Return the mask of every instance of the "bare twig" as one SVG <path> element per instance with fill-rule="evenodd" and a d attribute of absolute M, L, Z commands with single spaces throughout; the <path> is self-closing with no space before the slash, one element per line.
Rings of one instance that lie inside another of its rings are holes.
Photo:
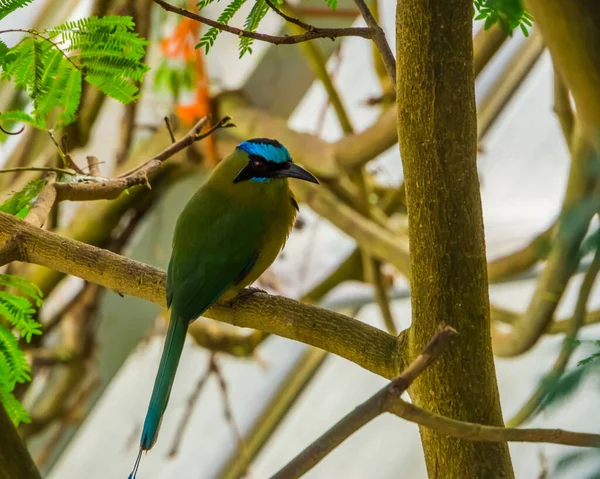
<path fill-rule="evenodd" d="M 354 0 L 354 1 L 367 25 L 373 31 L 371 38 L 377 47 L 389 77 L 391 79 L 394 90 L 396 89 L 396 63 L 395 58 L 383 30 L 376 21 L 364 0 Z"/>
<path fill-rule="evenodd" d="M 238 449 L 244 458 L 247 454 L 244 440 L 239 428 L 235 421 L 229 397 L 227 384 L 220 368 L 216 360 L 215 355 L 211 355 L 211 367 L 213 372 L 217 378 L 222 397 L 223 409 L 226 422 L 228 423 L 236 439 L 238 445 Z"/>
<path fill-rule="evenodd" d="M 579 330 L 584 324 L 587 311 L 587 304 L 600 269 L 600 252 L 597 251 L 591 264 L 584 277 L 578 296 L 575 308 L 566 337 L 564 338 L 561 350 L 552 368 L 545 378 L 522 407 L 506 424 L 510 427 L 518 427 L 539 412 L 539 408 L 549 389 L 561 376 L 564 372 L 570 359 L 572 354 L 576 348 L 576 340 Z"/>
<path fill-rule="evenodd" d="M 168 453 L 168 457 L 174 457 L 179 450 L 180 445 L 194 408 L 207 381 L 210 376 L 214 371 L 213 366 L 214 352 L 210 357 L 207 369 L 199 379 L 194 390 L 188 398 L 185 409 L 177 430 L 172 446 Z"/>
<path fill-rule="evenodd" d="M 549 443 L 585 447 L 600 447 L 600 434 L 581 433 L 554 429 L 518 429 L 490 426 L 460 421 L 429 412 L 403 400 L 401 396 L 418 376 L 435 360 L 451 338 L 457 334 L 452 328 L 446 327 L 439 331 L 421 353 L 405 370 L 400 376 L 359 406 L 337 423 L 323 435 L 272 477 L 271 479 L 295 479 L 300 477 L 321 461 L 329 453 L 355 432 L 375 418 L 384 413 L 389 412 L 407 420 L 446 435 L 468 440 L 488 442 L 530 442 Z"/>
<path fill-rule="evenodd" d="M 369 39 L 374 35 L 374 31 L 370 28 L 359 27 L 339 28 L 316 28 L 301 35 L 283 36 L 276 36 L 248 31 L 227 25 L 218 22 L 170 4 L 163 0 L 152 0 L 165 10 L 172 12 L 229 33 L 242 37 L 251 38 L 277 45 L 284 44 L 295 44 L 319 38 L 325 38 L 334 39 L 340 37 L 356 36 Z"/>
<path fill-rule="evenodd" d="M 229 117 L 225 117 L 212 128 L 204 133 L 200 132 L 208 120 L 206 116 L 198 122 L 181 140 L 175 142 L 149 161 L 115 178 L 85 183 L 65 182 L 57 183 L 58 201 L 90 201 L 102 199 L 113 199 L 119 197 L 124 190 L 137 185 L 145 185 L 150 188 L 148 177 L 153 173 L 161 168 L 163 162 L 167 160 L 185 148 L 213 133 L 216 129 L 234 126 L 231 122 Z"/>
<path fill-rule="evenodd" d="M 24 131 L 25 127 L 26 126 L 22 126 L 21 129 L 17 130 L 18 131 L 12 132 L 8 131 L 5 129 L 0 125 L 0 131 L 7 135 L 12 136 L 16 136 L 20 134 Z"/>
<path fill-rule="evenodd" d="M 288 22 L 298 26 L 308 32 L 317 30 L 317 27 L 306 23 L 296 18 L 291 16 L 280 10 L 273 4 L 271 0 L 265 0 L 265 3 L 278 15 Z"/>
<path fill-rule="evenodd" d="M 356 408 L 342 419 L 279 471 L 270 479 L 287 479 L 300 477 L 315 466 L 348 437 L 385 411 L 385 406 L 388 396 L 400 397 L 410 385 L 439 355 L 448 343 L 457 333 L 454 329 L 448 326 L 441 326 L 439 331 L 424 349 L 422 353 L 404 370 L 400 376 L 365 402 Z"/>
<path fill-rule="evenodd" d="M 402 418 L 446 435 L 467 440 L 487 442 L 525 442 L 557 444 L 584 447 L 600 448 L 600 434 L 574 432 L 557 429 L 523 429 L 489 426 L 455 420 L 426 411 L 397 397 L 388 408 L 390 412 Z"/>
<path fill-rule="evenodd" d="M 86 158 L 88 165 L 88 175 L 98 177 L 102 175 L 100 175 L 100 171 L 99 166 L 101 163 L 96 156 L 87 156 Z"/>
<path fill-rule="evenodd" d="M 0 169 L 0 174 L 5 173 L 18 172 L 29 171 L 50 172 L 57 173 L 74 176 L 77 175 L 77 171 L 67 169 L 52 167 L 14 167 L 12 168 Z"/>
<path fill-rule="evenodd" d="M 170 120 L 168 116 L 164 116 L 164 121 L 168 130 L 171 140 L 171 141 L 173 144 L 177 142 L 176 141 L 171 125 Z"/>

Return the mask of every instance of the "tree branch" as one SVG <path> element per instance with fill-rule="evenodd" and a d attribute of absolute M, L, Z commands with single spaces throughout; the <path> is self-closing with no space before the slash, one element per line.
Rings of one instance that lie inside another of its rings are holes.
<path fill-rule="evenodd" d="M 240 296 L 229 305 L 215 305 L 204 315 L 236 326 L 257 329 L 315 346 L 345 358 L 379 375 L 389 378 L 396 377 L 404 365 L 404 335 L 397 338 L 369 325 L 337 313 L 286 298 L 262 293 Z M 13 216 L 0 213 L 0 241 L 13 237 L 19 246 L 20 260 L 45 266 L 67 274 L 73 275 L 120 293 L 139 297 L 165 306 L 165 274 L 162 270 L 126 258 L 106 250 L 87 245 L 32 226 Z"/>
<path fill-rule="evenodd" d="M 306 23 L 296 18 L 291 16 L 280 10 L 273 4 L 271 0 L 265 0 L 265 2 L 269 7 L 273 11 L 287 22 L 291 23 L 299 27 L 308 32 L 318 30 L 318 28 L 312 25 Z"/>
<path fill-rule="evenodd" d="M 150 188 L 148 177 L 160 168 L 164 162 L 182 150 L 205 138 L 217 129 L 234 126 L 228 117 L 223 118 L 215 127 L 204 133 L 200 133 L 209 118 L 205 117 L 195 124 L 193 128 L 182 138 L 169 146 L 153 158 L 140 166 L 111 179 L 102 178 L 98 181 L 84 183 L 66 182 L 57 183 L 58 201 L 90 201 L 104 199 L 114 199 L 120 196 L 123 191 L 134 186 L 145 184 Z"/>
<path fill-rule="evenodd" d="M 579 330 L 584 324 L 587 311 L 587 304 L 600 269 L 600 251 L 596 251 L 594 258 L 588 270 L 585 275 L 579 292 L 574 311 L 567 334 L 563 340 L 561 350 L 555 362 L 550 371 L 540 383 L 538 387 L 520 409 L 506 424 L 510 427 L 515 427 L 519 426 L 531 418 L 540 411 L 540 405 L 545 398 L 549 390 L 563 374 L 576 347 L 576 341 Z"/>
<path fill-rule="evenodd" d="M 403 372 L 400 376 L 356 408 L 337 423 L 324 434 L 279 471 L 273 475 L 270 479 L 297 479 L 310 470 L 356 431 L 383 413 L 388 412 L 404 419 L 442 434 L 462 439 L 486 442 L 525 442 L 548 443 L 584 447 L 600 447 L 600 434 L 574 432 L 557 429 L 520 429 L 489 426 L 451 419 L 425 410 L 403 400 L 401 396 L 418 376 L 437 358 L 452 337 L 456 336 L 456 331 L 447 326 L 441 328 L 420 354 Z"/>
<path fill-rule="evenodd" d="M 394 90 L 396 90 L 396 61 L 390 46 L 386 38 L 385 33 L 375 19 L 364 0 L 354 0 L 354 1 L 367 25 L 371 29 L 373 33 L 371 38 L 377 47 L 387 72 L 392 82 Z"/>
<path fill-rule="evenodd" d="M 12 478 L 27 479 L 41 479 L 41 476 L 21 439 L 18 434 L 3 406 L 0 403 L 0 431 L 3 431 L 0 435 L 0 477 L 8 479 Z"/>
<path fill-rule="evenodd" d="M 343 418 L 272 477 L 271 479 L 287 479 L 300 477 L 311 469 L 352 434 L 385 411 L 384 407 L 388 395 L 392 394 L 398 397 L 405 392 L 414 380 L 436 359 L 448 343 L 457 333 L 453 328 L 441 325 L 439 331 L 423 350 L 421 354 L 403 371 L 401 375 L 380 391 Z"/>
<path fill-rule="evenodd" d="M 251 38 L 276 45 L 285 44 L 294 44 L 316 39 L 321 38 L 328 38 L 332 40 L 336 38 L 354 36 L 369 39 L 374 36 L 374 31 L 370 28 L 359 27 L 341 28 L 314 28 L 301 35 L 283 36 L 276 36 L 258 33 L 240 29 L 232 26 L 226 25 L 170 4 L 163 0 L 152 0 L 158 5 L 166 11 L 172 12 L 229 33 L 242 37 Z"/>

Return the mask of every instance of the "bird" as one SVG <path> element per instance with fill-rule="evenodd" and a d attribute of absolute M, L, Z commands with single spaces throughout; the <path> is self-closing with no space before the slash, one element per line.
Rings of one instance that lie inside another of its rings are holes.
<path fill-rule="evenodd" d="M 166 280 L 166 303 L 171 312 L 165 343 L 142 431 L 138 455 L 129 479 L 135 479 L 143 452 L 150 450 L 155 444 L 179 363 L 189 325 L 214 304 L 227 304 L 256 280 L 273 262 L 284 246 L 293 226 L 299 206 L 289 186 L 288 178 L 297 179 L 319 184 L 317 178 L 294 162 L 288 150 L 277 140 L 266 138 L 254 138 L 242 142 L 215 167 L 208 178 L 187 203 L 176 222 Z"/>

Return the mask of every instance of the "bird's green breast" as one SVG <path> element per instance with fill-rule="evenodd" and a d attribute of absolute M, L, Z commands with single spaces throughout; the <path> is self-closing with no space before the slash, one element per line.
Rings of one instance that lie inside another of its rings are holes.
<path fill-rule="evenodd" d="M 254 282 L 273 262 L 284 245 L 293 225 L 296 213 L 291 194 L 286 180 L 279 180 L 267 185 L 249 181 L 238 184 L 224 182 L 212 175 L 187 204 L 177 222 L 173 243 L 173 251 L 167 278 L 167 298 L 174 312 L 188 320 L 194 319 L 214 302 L 231 300 L 242 288 Z"/>

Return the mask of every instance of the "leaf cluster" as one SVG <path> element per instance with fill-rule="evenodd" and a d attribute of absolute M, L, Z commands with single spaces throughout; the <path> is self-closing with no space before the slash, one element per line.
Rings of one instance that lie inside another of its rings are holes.
<path fill-rule="evenodd" d="M 0 40 L 0 65 L 2 69 L 2 79 L 12 81 L 16 87 L 25 91 L 32 101 L 31 111 L 14 110 L 0 113 L 0 120 L 11 122 L 25 122 L 41 129 L 64 126 L 74 121 L 80 101 L 83 80 L 114 99 L 126 104 L 139 98 L 139 84 L 148 68 L 143 62 L 147 41 L 136 34 L 132 18 L 125 16 L 109 16 L 99 18 L 93 17 L 67 22 L 50 29 L 39 32 L 32 30 L 23 30 L 27 35 L 15 46 L 10 48 Z M 25 5 L 27 1 L 0 0 L 0 16 Z"/>
<path fill-rule="evenodd" d="M 255 0 L 253 5 L 244 22 L 244 30 L 252 32 L 256 32 L 260 23 L 270 8 L 264 0 Z M 231 0 L 220 15 L 217 20 L 221 24 L 228 25 L 235 15 L 247 1 L 245 0 Z M 195 48 L 204 48 L 207 53 L 214 44 L 220 30 L 212 26 L 202 37 Z M 253 38 L 241 37 L 239 45 L 240 58 L 247 53 L 252 53 Z M 199 11 L 216 1 L 215 0 L 200 0 L 198 4 Z M 328 6 L 335 8 L 337 5 L 337 0 L 326 0 Z M 273 0 L 272 3 L 277 7 L 283 6 L 283 0 Z"/>
<path fill-rule="evenodd" d="M 39 308 L 42 303 L 42 293 L 36 285 L 21 277 L 10 275 L 0 275 L 0 320 L 0 401 L 15 425 L 30 421 L 29 415 L 23 406 L 13 394 L 14 389 L 17 383 L 23 383 L 31 380 L 31 369 L 24 352 L 19 345 L 19 338 L 29 343 L 32 336 L 41 334 L 41 324 L 36 321 L 33 316 L 35 312 L 34 305 Z M 19 295 L 11 291 L 17 290 Z"/>
<path fill-rule="evenodd" d="M 484 29 L 486 30 L 498 22 L 507 33 L 512 34 L 514 29 L 519 28 L 526 37 L 529 34 L 528 29 L 532 26 L 533 18 L 525 9 L 521 0 L 474 0 L 474 5 L 477 12 L 474 20 L 485 20 Z"/>

